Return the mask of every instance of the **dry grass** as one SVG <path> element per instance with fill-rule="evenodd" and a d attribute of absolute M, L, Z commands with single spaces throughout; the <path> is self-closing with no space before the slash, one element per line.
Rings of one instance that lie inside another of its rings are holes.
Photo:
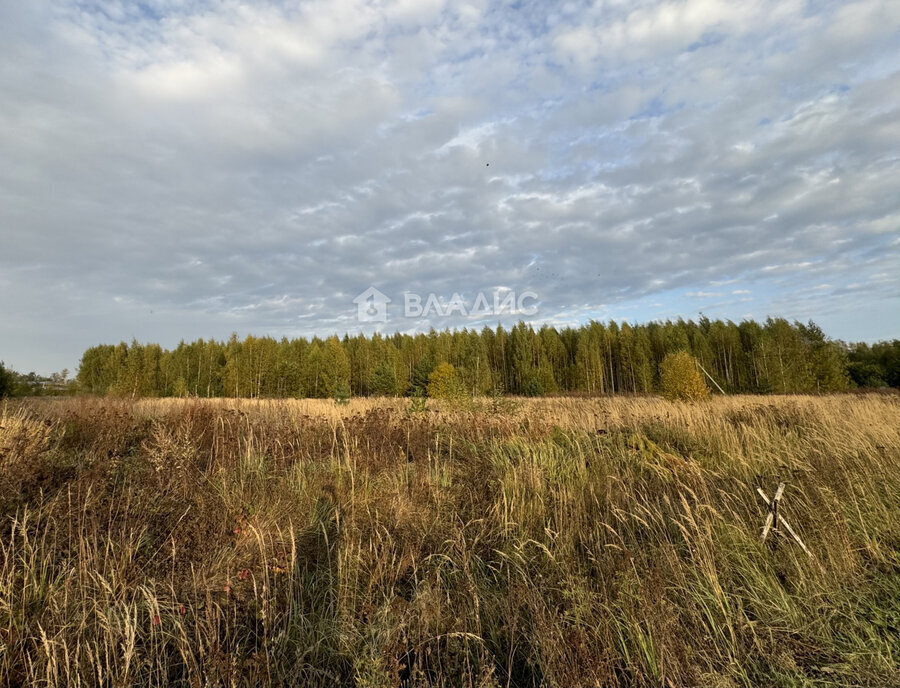
<path fill-rule="evenodd" d="M 440 685 L 452 686 L 888 685 L 900 683 L 900 452 L 896 396 L 731 397 L 693 406 L 654 399 L 545 399 L 408 413 L 408 400 L 355 400 L 345 407 L 322 401 L 158 400 L 37 400 L 3 408 L 0 425 L 0 684 L 57 686 Z M 811 559 L 784 537 L 758 541 L 765 510 L 754 488 L 772 489 L 786 481 L 785 513 L 816 557 Z"/>

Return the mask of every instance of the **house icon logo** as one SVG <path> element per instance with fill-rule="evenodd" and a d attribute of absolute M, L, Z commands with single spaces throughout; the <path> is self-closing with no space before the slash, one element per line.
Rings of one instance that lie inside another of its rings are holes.
<path fill-rule="evenodd" d="M 370 287 L 353 299 L 353 303 L 357 304 L 357 317 L 359 322 L 386 322 L 387 318 L 387 304 L 391 302 L 391 299 L 374 287 Z"/>

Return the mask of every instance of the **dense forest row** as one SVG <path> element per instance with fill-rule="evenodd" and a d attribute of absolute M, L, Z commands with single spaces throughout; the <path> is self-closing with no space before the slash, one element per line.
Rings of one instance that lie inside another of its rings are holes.
<path fill-rule="evenodd" d="M 702 318 L 698 321 L 654 322 L 643 325 L 592 322 L 581 327 L 558 330 L 547 326 L 535 330 L 522 322 L 508 331 L 502 328 L 405 334 L 278 340 L 267 337 L 230 338 L 227 342 L 197 340 L 167 351 L 156 344 L 125 343 L 92 347 L 84 353 L 77 375 L 77 389 L 87 393 L 135 396 L 331 397 L 337 395 L 383 395 L 424 394 L 431 373 L 439 363 L 450 363 L 461 387 L 472 395 L 500 390 L 511 394 L 534 395 L 558 393 L 610 394 L 655 392 L 659 385 L 659 364 L 668 352 L 689 351 L 725 391 L 758 393 L 821 392 L 838 391 L 853 387 L 900 386 L 900 341 L 850 346 L 828 339 L 818 326 L 777 319 L 736 323 Z"/>

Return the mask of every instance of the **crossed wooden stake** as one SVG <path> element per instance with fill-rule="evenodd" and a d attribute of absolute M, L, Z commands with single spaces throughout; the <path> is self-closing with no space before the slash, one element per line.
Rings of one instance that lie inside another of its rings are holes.
<path fill-rule="evenodd" d="M 787 531 L 809 557 L 813 559 L 813 556 L 799 537 L 784 517 L 779 512 L 779 506 L 785 486 L 785 483 L 780 483 L 771 502 L 761 487 L 757 491 L 769 507 L 769 511 L 761 535 L 761 539 L 765 542 L 770 530 L 778 530 L 779 523 L 784 526 Z"/>

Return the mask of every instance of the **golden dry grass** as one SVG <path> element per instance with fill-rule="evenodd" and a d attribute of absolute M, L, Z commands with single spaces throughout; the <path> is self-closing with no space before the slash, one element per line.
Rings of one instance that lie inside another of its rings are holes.
<path fill-rule="evenodd" d="M 8 685 L 295 685 L 422 686 L 890 685 L 900 683 L 900 421 L 896 396 L 730 397 L 693 405 L 646 398 L 487 400 L 410 412 L 410 400 L 356 399 L 343 407 L 327 401 L 62 399 L 29 401 L 3 407 L 0 428 L 0 681 Z M 815 556 L 811 559 L 782 534 L 759 541 L 765 509 L 755 487 L 771 492 L 785 481 L 784 512 Z"/>

